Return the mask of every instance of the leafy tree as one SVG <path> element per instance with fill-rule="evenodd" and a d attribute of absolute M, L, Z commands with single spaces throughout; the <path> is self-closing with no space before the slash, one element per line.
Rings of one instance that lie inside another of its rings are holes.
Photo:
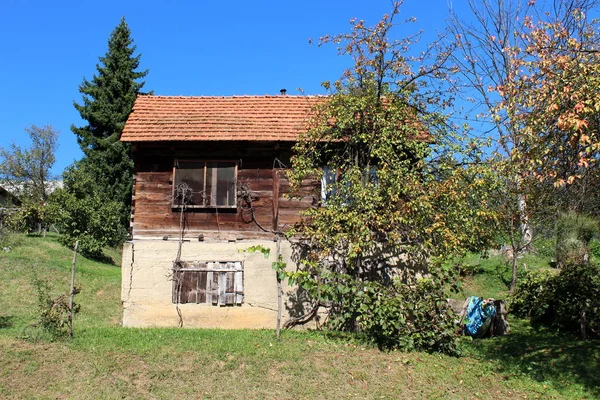
<path fill-rule="evenodd" d="M 596 202 L 593 198 L 592 183 L 596 174 L 591 171 L 571 188 L 576 190 L 559 190 L 550 182 L 538 179 L 532 179 L 540 164 L 563 158 L 562 149 L 550 157 L 549 152 L 538 152 L 534 154 L 531 140 L 541 131 L 547 132 L 552 122 L 544 116 L 543 106 L 537 100 L 526 100 L 517 93 L 527 97 L 537 93 L 542 81 L 531 75 L 525 78 L 523 66 L 528 65 L 546 78 L 551 77 L 563 79 L 553 73 L 547 74 L 540 69 L 539 59 L 532 51 L 532 39 L 539 34 L 532 31 L 532 21 L 556 27 L 577 37 L 585 37 L 588 24 L 580 16 L 581 12 L 597 7 L 597 0 L 577 0 L 542 2 L 519 0 L 509 2 L 501 0 L 470 0 L 471 17 L 465 22 L 453 14 L 449 26 L 456 41 L 457 50 L 453 56 L 473 104 L 473 110 L 478 120 L 489 123 L 496 143 L 491 161 L 499 183 L 493 196 L 498 207 L 498 231 L 509 239 L 513 275 L 510 292 L 514 291 L 517 282 L 518 254 L 529 249 L 534 237 L 532 225 L 537 227 L 539 236 L 551 234 L 554 222 L 562 210 L 569 210 L 575 203 L 588 213 Z M 544 120 L 549 124 L 532 129 L 524 123 L 523 115 L 531 108 L 527 103 L 540 105 L 540 112 L 536 113 L 539 121 Z M 565 138 L 556 138 L 538 142 L 540 148 L 564 149 Z M 553 56 L 546 61 L 553 63 Z"/>
<path fill-rule="evenodd" d="M 0 148 L 0 179 L 17 193 L 21 199 L 29 202 L 40 203 L 47 200 L 49 192 L 48 182 L 53 178 L 50 171 L 55 161 L 55 154 L 59 133 L 50 125 L 40 127 L 33 125 L 25 129 L 31 140 L 31 148 L 25 148 L 12 144 L 8 149 Z"/>
<path fill-rule="evenodd" d="M 128 223 L 131 200 L 133 163 L 130 157 L 130 145 L 119 141 L 125 123 L 130 113 L 136 97 L 145 83 L 139 80 L 147 76 L 148 70 L 138 71 L 141 55 L 134 55 L 136 47 L 133 43 L 130 30 L 124 17 L 110 35 L 108 42 L 108 50 L 96 66 L 97 72 L 90 82 L 85 78 L 79 89 L 83 96 L 82 104 L 74 103 L 75 107 L 87 124 L 82 127 L 71 126 L 72 131 L 77 135 L 78 142 L 85 156 L 75 167 L 74 173 L 81 168 L 85 169 L 84 175 L 90 174 L 94 177 L 93 186 L 101 188 L 100 192 L 105 194 L 107 198 L 116 200 L 124 204 L 120 218 L 125 227 Z"/>
<path fill-rule="evenodd" d="M 33 125 L 25 129 L 31 140 L 31 147 L 23 148 L 14 144 L 7 149 L 0 147 L 0 178 L 4 186 L 11 189 L 18 199 L 19 209 L 8 216 L 5 221 L 7 226 L 12 229 L 29 233 L 38 232 L 53 222 L 53 215 L 47 207 L 48 198 L 52 189 L 51 185 L 52 175 L 50 171 L 55 161 L 55 152 L 59 133 L 50 125 L 42 127 Z"/>
<path fill-rule="evenodd" d="M 597 211 L 600 200 L 598 189 L 600 145 L 598 110 L 600 110 L 600 97 L 596 89 L 600 83 L 599 50 L 600 32 L 598 22 L 588 18 L 585 12 L 587 3 L 582 1 L 579 6 L 570 9 L 569 18 L 543 19 L 525 18 L 521 35 L 524 46 L 507 50 L 511 67 L 515 72 L 514 76 L 497 90 L 506 93 L 507 97 L 497 108 L 508 114 L 521 131 L 520 143 L 512 150 L 511 158 L 524 166 L 526 184 L 542 205 L 537 211 L 537 218 L 545 216 L 557 221 L 561 212 L 572 212 L 599 216 Z M 557 256 L 563 257 L 573 251 L 574 242 L 557 236 Z M 586 253 L 586 245 L 579 249 Z"/>
<path fill-rule="evenodd" d="M 60 233 L 59 241 L 65 245 L 72 248 L 77 240 L 79 240 L 79 252 L 88 257 L 95 258 L 102 258 L 104 247 L 117 245 L 125 239 L 127 232 L 123 225 L 120 217 L 124 211 L 125 205 L 118 201 L 107 198 L 101 187 L 94 188 L 95 177 L 94 173 L 89 171 L 83 165 L 78 165 L 78 168 L 71 167 L 63 174 L 64 180 L 64 188 L 58 189 L 51 195 L 49 208 L 55 217 L 57 227 Z"/>
<path fill-rule="evenodd" d="M 522 158 L 531 171 L 531 177 L 541 183 L 549 183 L 557 189 L 562 189 L 562 198 L 568 202 L 562 204 L 565 210 L 580 211 L 580 199 L 573 192 L 579 187 L 574 184 L 585 179 L 587 174 L 597 172 L 600 146 L 598 110 L 600 110 L 600 96 L 597 91 L 600 82 L 599 27 L 595 21 L 589 21 L 582 9 L 574 9 L 575 22 L 573 26 L 565 26 L 562 21 L 535 21 L 531 18 L 526 20 L 526 29 L 523 33 L 525 44 L 524 49 L 515 49 L 511 62 L 518 73 L 502 88 L 512 99 L 501 104 L 502 108 L 513 115 L 523 132 L 522 143 L 517 147 L 515 156 Z"/>
<path fill-rule="evenodd" d="M 520 126 L 497 106 L 506 99 L 506 93 L 492 89 L 501 86 L 515 74 L 506 49 L 518 48 L 522 42 L 520 35 L 523 16 L 533 9 L 536 2 L 491 0 L 468 0 L 471 15 L 467 22 L 461 19 L 451 10 L 449 29 L 456 43 L 456 50 L 453 54 L 453 61 L 457 64 L 469 101 L 474 104 L 465 117 L 473 118 L 495 133 L 496 139 L 489 162 L 494 164 L 498 185 L 492 194 L 498 215 L 498 229 L 502 240 L 508 239 L 510 246 L 508 251 L 512 269 L 511 292 L 516 287 L 518 262 L 518 254 L 530 248 L 533 234 L 528 213 L 532 199 L 527 197 L 523 182 L 523 168 L 510 157 L 513 148 L 520 140 Z"/>
<path fill-rule="evenodd" d="M 486 193 L 490 181 L 485 166 L 470 163 L 472 155 L 445 118 L 444 111 L 450 104 L 452 66 L 448 64 L 449 50 L 434 43 L 419 57 L 410 57 L 409 50 L 416 37 L 393 40 L 389 36 L 401 6 L 401 2 L 375 26 L 368 27 L 361 21 L 353 20 L 351 33 L 321 38 L 321 44 L 337 43 L 340 54 L 352 56 L 355 64 L 337 81 L 323 83 L 331 94 L 316 105 L 307 133 L 301 137 L 296 147 L 290 179 L 296 188 L 308 179 L 322 177 L 327 183 L 328 198 L 321 204 L 304 212 L 301 222 L 288 233 L 297 237 L 300 266 L 298 271 L 286 275 L 299 284 L 319 303 L 329 308 L 331 322 L 334 328 L 365 331 L 383 347 L 420 348 L 450 352 L 455 351 L 453 318 L 445 302 L 447 291 L 455 281 L 450 270 L 442 268 L 442 262 L 465 251 L 486 246 L 490 237 L 487 227 L 494 216 L 486 211 Z"/>

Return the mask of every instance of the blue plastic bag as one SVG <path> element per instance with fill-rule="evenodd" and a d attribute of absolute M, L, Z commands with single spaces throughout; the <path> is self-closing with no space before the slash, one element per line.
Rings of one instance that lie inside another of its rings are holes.
<path fill-rule="evenodd" d="M 485 299 L 475 296 L 470 296 L 465 316 L 464 333 L 472 337 L 477 338 L 483 336 L 489 328 L 493 317 L 496 315 L 496 311 L 493 299 L 483 300 Z"/>

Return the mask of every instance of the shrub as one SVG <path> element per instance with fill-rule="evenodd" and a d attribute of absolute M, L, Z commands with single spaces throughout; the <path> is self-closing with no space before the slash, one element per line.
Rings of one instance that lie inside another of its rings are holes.
<path fill-rule="evenodd" d="M 591 332 L 596 336 L 600 335 L 600 268 L 593 264 L 570 264 L 564 266 L 559 273 L 552 273 L 547 271 L 529 272 L 521 278 L 515 292 L 510 300 L 511 310 L 516 315 L 529 318 L 533 326 L 542 325 L 554 327 L 560 330 L 586 333 Z"/>
<path fill-rule="evenodd" d="M 564 267 L 554 280 L 553 289 L 556 314 L 554 324 L 562 329 L 571 330 L 580 330 L 581 324 L 585 324 L 583 329 L 593 331 L 596 335 L 600 335 L 600 268 L 592 264 L 585 264 L 581 265 L 568 265 Z"/>
<path fill-rule="evenodd" d="M 69 312 L 70 310 L 69 299 L 67 295 L 63 293 L 55 297 L 51 297 L 51 286 L 49 282 L 34 276 L 33 279 L 33 285 L 36 290 L 39 315 L 39 320 L 27 327 L 24 332 L 24 339 L 35 341 L 42 340 L 48 340 L 52 341 L 58 338 L 67 336 L 68 330 Z M 79 306 L 75 304 L 73 306 L 74 313 L 79 312 Z"/>
<path fill-rule="evenodd" d="M 4 226 L 0 228 L 0 251 L 4 251 L 6 252 L 11 251 L 11 249 L 19 245 L 22 240 L 21 236 L 14 233 L 10 230 Z"/>
<path fill-rule="evenodd" d="M 515 292 L 509 299 L 511 313 L 524 318 L 530 318 L 534 324 L 543 319 L 547 312 L 550 304 L 553 290 L 551 288 L 553 278 L 556 274 L 555 272 L 546 270 L 531 271 L 525 270 L 519 280 Z"/>
<path fill-rule="evenodd" d="M 6 226 L 12 230 L 29 234 L 39 231 L 40 228 L 44 228 L 53 223 L 55 216 L 53 209 L 49 208 L 47 205 L 38 203 L 25 203 L 18 208 L 18 209 L 6 216 L 5 221 Z"/>
<path fill-rule="evenodd" d="M 597 221 L 593 218 L 583 215 L 575 213 L 565 213 L 559 217 L 556 227 L 556 235 L 557 239 L 556 248 L 556 257 L 558 265 L 561 267 L 568 264 L 581 264 L 589 261 L 589 245 L 592 238 L 599 230 Z"/>
<path fill-rule="evenodd" d="M 539 237 L 534 240 L 533 245 L 535 253 L 543 257 L 551 258 L 555 257 L 556 253 L 556 240 L 553 238 Z"/>
<path fill-rule="evenodd" d="M 456 316 L 448 304 L 443 284 L 439 277 L 433 275 L 429 278 L 420 279 L 413 285 L 404 284 L 396 280 L 391 285 L 387 286 L 372 282 L 365 284 L 364 289 L 358 293 L 356 300 L 360 303 L 359 309 L 359 321 L 361 329 L 383 349 L 400 349 L 406 351 L 417 350 L 436 351 L 457 356 L 457 331 Z"/>
<path fill-rule="evenodd" d="M 119 245 L 126 237 L 127 233 L 121 222 L 121 215 L 124 204 L 102 198 L 98 195 L 92 194 L 85 197 L 79 198 L 63 189 L 60 189 L 53 193 L 51 205 L 57 212 L 56 224 L 61 234 L 59 238 L 60 242 L 68 247 L 72 248 L 76 240 L 79 240 L 79 252 L 85 256 L 93 258 L 101 258 L 104 247 Z"/>
<path fill-rule="evenodd" d="M 600 240 L 596 239 L 592 239 L 589 244 L 590 252 L 591 256 L 595 257 L 596 259 L 600 259 Z"/>

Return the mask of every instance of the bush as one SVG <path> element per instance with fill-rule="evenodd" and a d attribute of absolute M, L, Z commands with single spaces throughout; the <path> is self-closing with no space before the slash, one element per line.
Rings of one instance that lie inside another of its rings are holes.
<path fill-rule="evenodd" d="M 33 285 L 36 290 L 39 315 L 39 320 L 27 327 L 24 332 L 23 338 L 28 340 L 35 341 L 45 340 L 52 341 L 61 337 L 65 337 L 68 333 L 68 326 L 70 306 L 67 294 L 61 294 L 55 297 L 51 297 L 51 286 L 49 282 L 33 276 Z M 79 306 L 75 304 L 73 306 L 74 313 L 79 312 Z"/>
<path fill-rule="evenodd" d="M 578 330 L 583 322 L 585 329 L 593 332 L 600 336 L 600 267 L 590 264 L 583 265 L 566 265 L 554 281 L 553 288 L 556 314 L 555 319 L 555 325 L 562 329 L 571 330 Z"/>
<path fill-rule="evenodd" d="M 593 264 L 570 264 L 564 266 L 557 275 L 547 271 L 529 272 L 521 278 L 515 292 L 510 300 L 511 310 L 514 314 L 524 317 L 528 317 L 534 326 L 544 325 L 566 331 L 585 333 L 591 332 L 596 336 L 600 335 L 600 268 Z M 582 332 L 582 324 L 585 332 Z"/>
<path fill-rule="evenodd" d="M 509 299 L 510 309 L 511 313 L 523 318 L 530 318 L 534 324 L 539 321 L 544 319 L 544 316 L 548 310 L 552 295 L 551 285 L 556 272 L 545 270 L 532 271 L 524 270 L 518 282 L 515 292 Z"/>
<path fill-rule="evenodd" d="M 8 252 L 9 251 L 20 244 L 22 240 L 21 236 L 14 233 L 7 228 L 3 226 L 4 227 L 0 227 L 0 251 Z"/>
<path fill-rule="evenodd" d="M 418 350 L 435 351 L 453 355 L 458 355 L 456 316 L 448 304 L 442 281 L 435 276 L 430 278 L 418 280 L 414 286 L 395 281 L 390 286 L 384 286 L 378 283 L 367 283 L 362 291 L 358 293 L 357 300 L 360 304 L 359 309 L 359 321 L 361 329 L 383 349 L 400 349 L 406 351 Z"/>
<path fill-rule="evenodd" d="M 79 252 L 85 256 L 93 258 L 101 258 L 103 250 L 106 246 L 116 246 L 125 240 L 127 233 L 121 222 L 121 214 L 124 206 L 120 203 L 105 199 L 98 195 L 93 194 L 85 197 L 79 198 L 63 189 L 59 189 L 53 193 L 51 205 L 57 212 L 56 224 L 60 232 L 59 241 L 67 247 L 72 248 L 77 240 L 79 240 Z"/>
<path fill-rule="evenodd" d="M 35 203 L 23 203 L 18 209 L 6 216 L 5 221 L 6 226 L 12 230 L 29 234 L 39 232 L 40 228 L 44 228 L 53 223 L 55 216 L 54 211 L 45 204 Z"/>
<path fill-rule="evenodd" d="M 591 240 L 598 232 L 598 222 L 594 218 L 575 213 L 565 213 L 559 217 L 556 227 L 556 235 L 557 239 L 556 250 L 556 257 L 558 266 L 563 266 L 569 264 L 580 264 L 589 262 L 589 245 Z"/>
<path fill-rule="evenodd" d="M 550 258 L 554 258 L 556 254 L 556 239 L 552 238 L 539 237 L 534 240 L 533 245 L 535 253 L 540 256 Z"/>
<path fill-rule="evenodd" d="M 600 260 L 600 240 L 596 239 L 592 239 L 594 240 L 591 240 L 589 245 L 590 251 L 591 256 L 595 257 L 595 258 Z"/>

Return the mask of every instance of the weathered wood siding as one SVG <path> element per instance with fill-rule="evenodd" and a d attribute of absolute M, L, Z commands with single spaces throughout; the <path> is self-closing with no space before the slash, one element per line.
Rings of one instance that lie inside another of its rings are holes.
<path fill-rule="evenodd" d="M 175 237 L 179 234 L 180 214 L 176 208 L 172 208 L 173 176 L 173 168 L 175 160 L 219 160 L 236 161 L 238 165 L 237 179 L 238 185 L 245 184 L 256 198 L 253 202 L 254 216 L 259 225 L 270 231 L 277 223 L 281 226 L 294 224 L 298 219 L 299 211 L 311 206 L 319 196 L 318 182 L 308 182 L 302 189 L 302 199 L 286 199 L 290 189 L 285 174 L 280 171 L 278 160 L 285 165 L 290 166 L 291 144 L 271 142 L 258 143 L 254 142 L 222 142 L 162 143 L 139 143 L 134 146 L 133 156 L 135 164 L 133 204 L 131 226 L 134 237 L 156 237 L 169 236 Z M 189 209 L 185 211 L 185 231 L 187 236 L 196 236 L 203 234 L 208 237 L 225 239 L 240 236 L 245 239 L 262 238 L 272 238 L 272 234 L 264 232 L 252 219 L 251 212 L 243 207 L 240 200 L 237 209 Z"/>

